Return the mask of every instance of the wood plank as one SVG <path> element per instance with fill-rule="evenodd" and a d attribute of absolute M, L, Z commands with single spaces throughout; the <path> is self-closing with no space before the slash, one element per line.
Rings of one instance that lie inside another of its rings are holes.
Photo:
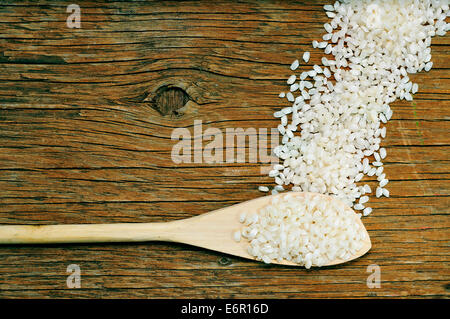
<path fill-rule="evenodd" d="M 188 128 L 193 135 L 194 120 L 202 120 L 204 129 L 217 128 L 224 132 L 228 128 L 273 128 L 279 123 L 271 114 L 290 103 L 277 95 L 287 89 L 286 80 L 292 73 L 288 66 L 305 51 L 312 52 L 309 65 L 301 63 L 298 74 L 319 62 L 324 53 L 311 47 L 311 41 L 320 39 L 327 19 L 320 0 L 291 2 L 257 1 L 233 2 L 228 1 L 138 2 L 80 1 L 82 29 L 66 28 L 66 1 L 14 1 L 8 0 L 0 8 L 0 224 L 39 224 L 137 222 L 158 222 L 193 216 L 260 196 L 258 185 L 273 185 L 273 180 L 260 172 L 263 163 L 173 163 L 170 152 L 177 141 L 170 140 L 174 128 Z M 9 298 L 206 298 L 346 298 L 396 297 L 449 298 L 449 274 L 450 141 L 450 69 L 448 65 L 450 40 L 448 36 L 432 38 L 433 70 L 410 76 L 420 86 L 412 101 L 395 101 L 391 106 L 395 113 L 387 126 L 387 137 L 382 142 L 388 153 L 385 164 L 391 198 L 370 198 L 374 212 L 363 220 L 373 240 L 373 248 L 368 255 L 345 265 L 311 270 L 270 266 L 183 245 L 160 243 L 94 245 L 0 246 L 0 297 Z M 161 86 L 176 86 L 186 90 L 191 105 L 184 112 L 161 115 L 149 100 Z M 82 289 L 68 289 L 66 267 L 71 264 L 81 265 Z M 367 288 L 367 266 L 377 264 L 381 270 L 381 289 Z M 375 178 L 366 178 L 361 183 L 376 187 Z M 272 147 L 269 142 L 265 148 L 267 154 Z"/>

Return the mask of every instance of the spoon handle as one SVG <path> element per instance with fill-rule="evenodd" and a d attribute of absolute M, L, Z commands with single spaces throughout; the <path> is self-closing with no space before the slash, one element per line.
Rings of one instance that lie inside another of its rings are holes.
<path fill-rule="evenodd" d="M 121 242 L 160 241 L 172 241 L 177 229 L 177 223 L 173 222 L 167 222 L 163 223 L 127 223 L 105 224 L 39 225 L 8 225 L 0 226 L 0 244 L 40 244 L 63 243 L 78 243 Z"/>

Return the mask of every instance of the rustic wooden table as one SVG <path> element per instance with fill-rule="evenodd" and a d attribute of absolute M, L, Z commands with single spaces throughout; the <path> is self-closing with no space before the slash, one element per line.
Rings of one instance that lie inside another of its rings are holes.
<path fill-rule="evenodd" d="M 193 130 L 194 120 L 202 120 L 204 128 L 273 128 L 279 123 L 271 114 L 290 103 L 277 97 L 286 87 L 290 63 L 305 51 L 311 51 L 311 63 L 319 63 L 322 52 L 311 47 L 311 40 L 320 38 L 327 19 L 322 9 L 323 1 L 284 1 L 112 2 L 108 3 L 77 1 L 81 9 L 81 28 L 68 28 L 66 8 L 72 1 L 2 1 L 0 12 L 0 224 L 34 224 L 156 222 L 188 217 L 260 196 L 257 185 L 272 185 L 273 179 L 260 173 L 261 163 L 174 163 L 171 159 L 173 129 L 183 127 Z M 450 36 L 433 38 L 432 50 L 434 67 L 430 72 L 410 76 L 420 87 L 412 102 L 398 101 L 392 104 L 395 116 L 387 125 L 388 136 L 382 143 L 389 153 L 385 164 L 391 198 L 370 199 L 374 211 L 364 222 L 372 238 L 373 248 L 366 256 L 344 265 L 312 270 L 267 265 L 179 244 L 157 243 L 78 245 L 0 246 L 0 297 L 189 298 L 208 298 L 413 297 L 450 297 L 449 217 L 450 81 L 449 56 Z M 81 288 L 67 288 L 67 266 L 77 264 L 81 270 Z M 366 286 L 371 264 L 380 266 L 381 288 Z M 367 179 L 371 186 L 377 185 L 373 179 Z"/>

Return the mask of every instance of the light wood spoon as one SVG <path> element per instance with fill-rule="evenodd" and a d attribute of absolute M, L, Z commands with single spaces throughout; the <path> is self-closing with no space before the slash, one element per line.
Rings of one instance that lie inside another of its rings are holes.
<path fill-rule="evenodd" d="M 269 196 L 264 196 L 238 204 L 186 219 L 160 223 L 126 223 L 104 224 L 42 225 L 6 225 L 0 226 L 0 244 L 43 244 L 66 243 L 92 243 L 160 241 L 175 242 L 187 244 L 246 258 L 256 260 L 247 252 L 248 242 L 244 239 L 237 243 L 233 238 L 233 233 L 238 230 L 245 226 L 239 222 L 239 217 L 242 212 L 250 213 L 259 211 L 263 207 L 269 204 L 274 197 L 290 196 L 301 196 L 307 200 L 312 196 L 322 196 L 324 201 L 333 201 L 333 205 L 338 205 L 344 209 L 353 210 L 349 207 L 333 197 L 315 193 L 297 192 L 290 192 Z M 343 263 L 358 258 L 371 249 L 371 243 L 368 233 L 367 239 L 358 253 L 346 260 L 336 259 L 325 266 Z M 299 266 L 296 262 L 284 261 L 273 261 L 274 264 L 290 265 Z M 360 219 L 357 219 L 363 228 L 367 232 Z"/>

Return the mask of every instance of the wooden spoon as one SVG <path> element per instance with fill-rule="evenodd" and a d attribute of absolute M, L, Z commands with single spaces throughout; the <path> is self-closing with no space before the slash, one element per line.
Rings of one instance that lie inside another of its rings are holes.
<path fill-rule="evenodd" d="M 263 207 L 269 204 L 274 197 L 288 196 L 302 196 L 307 200 L 312 196 L 320 196 L 327 201 L 333 201 L 333 205 L 338 205 L 344 209 L 350 210 L 352 209 L 333 197 L 320 194 L 301 192 L 290 192 L 269 196 L 261 197 L 228 207 L 185 219 L 161 223 L 126 223 L 104 224 L 44 225 L 9 225 L 0 226 L 0 244 L 40 244 L 63 243 L 135 242 L 154 241 L 162 241 L 183 243 L 246 258 L 256 260 L 247 252 L 248 242 L 244 239 L 238 243 L 233 238 L 233 233 L 244 226 L 239 221 L 239 217 L 242 212 L 250 213 L 259 211 Z M 361 250 L 349 259 L 345 260 L 336 259 L 325 266 L 343 263 L 358 258 L 371 249 L 371 243 L 368 233 L 366 239 Z M 290 261 L 273 261 L 274 264 L 293 265 L 298 266 L 298 264 Z M 357 219 L 365 231 L 366 231 L 360 219 Z"/>

